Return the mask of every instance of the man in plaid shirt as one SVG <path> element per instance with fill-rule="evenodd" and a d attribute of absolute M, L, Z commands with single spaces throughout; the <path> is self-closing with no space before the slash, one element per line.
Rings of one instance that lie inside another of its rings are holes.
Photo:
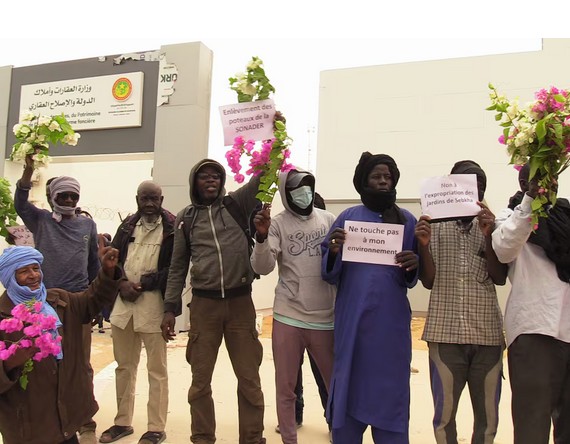
<path fill-rule="evenodd" d="M 466 382 L 469 387 L 474 417 L 472 444 L 492 444 L 498 425 L 498 405 L 500 396 L 504 340 L 502 328 L 502 317 L 495 290 L 494 284 L 503 285 L 506 280 L 507 268 L 499 262 L 491 246 L 491 236 L 494 226 L 494 214 L 480 202 L 481 210 L 475 217 L 448 219 L 436 222 L 423 215 L 416 226 L 421 265 L 420 278 L 424 286 L 431 291 L 427 318 L 422 339 L 428 342 L 429 352 L 431 386 L 435 412 L 433 421 L 435 437 L 438 444 L 457 443 L 456 414 L 460 397 Z M 479 201 L 483 200 L 486 184 L 486 175 L 478 164 L 469 160 L 456 162 L 450 174 L 476 174 L 479 194 Z"/>

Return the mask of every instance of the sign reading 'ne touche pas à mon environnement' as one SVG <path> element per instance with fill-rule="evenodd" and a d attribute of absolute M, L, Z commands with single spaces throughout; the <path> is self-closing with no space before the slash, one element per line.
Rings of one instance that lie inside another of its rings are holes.
<path fill-rule="evenodd" d="M 73 79 L 62 81 L 25 85 L 21 86 L 20 113 L 28 110 L 36 114 L 47 115 L 54 115 L 63 114 L 75 130 L 135 127 L 141 127 L 144 72 L 132 72 L 113 75 Z"/>

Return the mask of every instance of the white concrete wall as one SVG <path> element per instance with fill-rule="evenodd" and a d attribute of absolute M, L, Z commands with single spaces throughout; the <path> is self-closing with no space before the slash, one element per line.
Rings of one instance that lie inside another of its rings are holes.
<path fill-rule="evenodd" d="M 422 178 L 447 174 L 456 160 L 471 159 L 477 161 L 486 172 L 488 179 L 486 199 L 493 211 L 497 212 L 507 206 L 508 198 L 518 190 L 517 173 L 508 163 L 510 159 L 504 147 L 496 140 L 502 132 L 494 118 L 494 113 L 484 109 L 490 105 L 487 86 L 490 81 L 509 98 L 520 97 L 520 104 L 532 100 L 534 91 L 553 85 L 562 88 L 570 88 L 570 39 L 544 39 L 542 51 L 357 68 L 321 72 L 320 91 L 317 172 L 320 190 L 328 199 L 359 198 L 351 182 L 361 152 L 386 153 L 394 157 L 402 174 L 397 189 L 399 198 L 419 198 L 419 186 Z M 417 287 L 410 294 L 413 311 L 426 311 L 429 292 Z M 566 197 L 570 195 L 570 178 L 561 177 L 559 194 Z M 508 286 L 500 288 L 500 302 L 503 308 L 508 290 Z"/>

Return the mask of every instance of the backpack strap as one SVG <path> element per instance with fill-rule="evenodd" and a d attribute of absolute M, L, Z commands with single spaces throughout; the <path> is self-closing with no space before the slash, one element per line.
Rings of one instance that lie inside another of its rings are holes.
<path fill-rule="evenodd" d="M 190 251 L 191 248 L 190 231 L 192 223 L 192 219 L 195 213 L 195 209 L 193 205 L 190 205 L 185 208 L 184 213 L 178 227 L 182 229 L 184 234 L 188 251 Z"/>
<path fill-rule="evenodd" d="M 250 253 L 254 246 L 253 234 L 255 234 L 252 230 L 250 218 L 246 216 L 237 203 L 230 195 L 224 197 L 223 202 L 226 209 L 242 229 L 247 238 L 250 249 Z M 254 209 L 253 216 L 256 212 Z"/>

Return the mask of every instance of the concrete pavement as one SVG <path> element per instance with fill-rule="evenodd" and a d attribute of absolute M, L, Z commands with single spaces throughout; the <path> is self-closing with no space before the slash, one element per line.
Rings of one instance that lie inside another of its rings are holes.
<path fill-rule="evenodd" d="M 170 397 L 166 444 L 190 443 L 190 414 L 186 397 L 191 378 L 190 368 L 185 359 L 186 334 L 180 333 L 175 341 L 169 344 L 168 354 Z M 238 440 L 236 381 L 226 349 L 222 343 L 212 383 L 217 419 L 217 443 L 237 444 Z M 411 398 L 410 443 L 415 444 L 434 444 L 431 420 L 433 410 L 429 382 L 428 356 L 425 350 L 414 350 L 412 364 L 420 372 L 411 376 Z M 308 364 L 304 365 L 305 399 L 304 425 L 298 431 L 298 443 L 328 444 L 328 431 L 314 380 Z M 266 404 L 265 417 L 265 435 L 268 444 L 281 444 L 280 435 L 274 431 L 276 423 L 274 373 L 270 338 L 261 338 L 265 353 L 260 371 Z M 116 408 L 114 378 L 115 362 L 95 374 L 95 393 L 101 409 L 96 416 L 99 434 L 113 424 Z M 137 384 L 137 398 L 135 407 L 134 434 L 116 442 L 123 444 L 136 444 L 141 435 L 146 431 L 146 405 L 148 389 L 146 374 L 146 357 L 143 350 Z M 500 414 L 500 424 L 495 444 L 513 443 L 510 413 L 510 391 L 508 380 L 504 380 Z M 473 421 L 468 391 L 464 391 L 457 418 L 459 443 L 469 443 Z M 368 431 L 363 444 L 369 444 L 373 442 Z"/>

